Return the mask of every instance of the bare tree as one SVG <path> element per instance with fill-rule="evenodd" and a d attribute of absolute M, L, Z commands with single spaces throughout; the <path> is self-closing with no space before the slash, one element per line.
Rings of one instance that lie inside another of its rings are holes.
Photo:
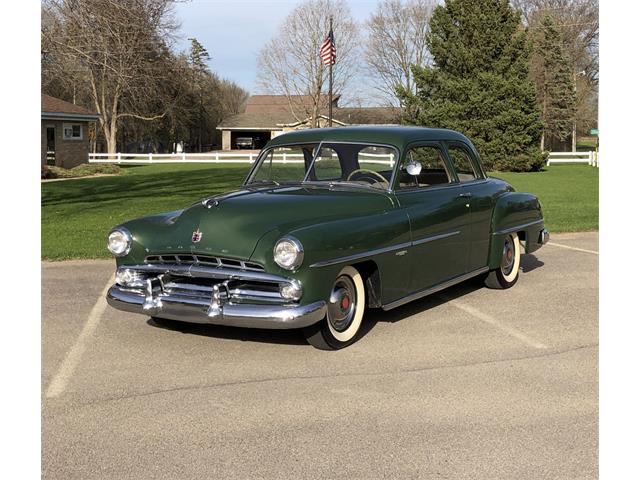
<path fill-rule="evenodd" d="M 337 60 L 333 68 L 333 87 L 334 95 L 340 95 L 357 72 L 359 37 L 357 26 L 352 17 L 347 3 L 343 0 L 307 0 L 292 11 L 281 25 L 277 35 L 270 40 L 260 52 L 258 60 L 258 83 L 265 92 L 287 95 L 293 116 L 300 121 L 310 118 L 312 126 L 318 126 L 318 120 L 322 109 L 327 107 L 323 90 L 328 81 L 329 68 L 323 65 L 319 53 L 320 47 L 329 31 L 330 17 L 334 17 L 333 28 L 337 52 Z M 311 100 L 310 104 L 299 100 L 298 95 L 308 96 Z"/>
<path fill-rule="evenodd" d="M 429 22 L 434 9 L 437 4 L 436 0 L 384 0 L 378 4 L 376 12 L 372 14 L 367 23 L 368 37 L 365 58 L 370 71 L 375 79 L 374 88 L 381 92 L 385 98 L 395 104 L 399 102 L 396 92 L 399 86 L 410 92 L 415 92 L 415 86 L 411 66 L 416 64 L 422 66 L 428 65 L 430 61 L 430 56 L 426 41 L 426 36 L 429 31 Z"/>
<path fill-rule="evenodd" d="M 241 113 L 242 110 L 249 96 L 248 92 L 233 82 L 225 79 L 219 83 L 221 110 L 223 116 Z"/>
<path fill-rule="evenodd" d="M 172 73 L 166 68 L 172 57 L 166 41 L 177 27 L 171 15 L 172 0 L 47 0 L 43 6 L 46 13 L 47 22 L 43 24 L 43 43 L 50 48 L 49 54 L 58 58 L 69 73 L 68 65 L 74 65 L 72 72 L 86 80 L 93 108 L 101 115 L 100 124 L 110 154 L 115 152 L 119 120 L 128 117 L 147 121 L 162 118 L 167 112 L 156 100 L 157 88 L 163 77 Z M 151 104 L 158 109 L 149 111 Z"/>
<path fill-rule="evenodd" d="M 576 93 L 576 120 L 573 126 L 572 139 L 572 151 L 576 148 L 577 129 L 585 130 L 597 125 L 597 113 L 599 74 L 599 0 L 510 0 L 514 7 L 522 12 L 524 22 L 527 27 L 533 40 L 542 28 L 543 19 L 548 15 L 553 19 L 561 34 L 564 49 L 567 55 L 573 79 L 574 89 Z M 540 65 L 534 59 L 531 68 L 532 75 L 535 79 L 540 77 Z"/>
<path fill-rule="evenodd" d="M 512 0 L 513 5 L 522 12 L 525 23 L 532 30 L 538 29 L 545 16 L 551 16 L 560 30 L 568 56 L 574 71 L 585 71 L 588 80 L 596 85 L 598 81 L 599 39 L 599 0 Z"/>

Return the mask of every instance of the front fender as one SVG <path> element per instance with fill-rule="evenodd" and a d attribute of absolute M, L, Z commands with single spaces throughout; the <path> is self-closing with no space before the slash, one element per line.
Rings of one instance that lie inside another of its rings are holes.
<path fill-rule="evenodd" d="M 491 238 L 488 264 L 490 269 L 498 268 L 502 259 L 503 239 L 506 234 L 517 232 L 525 244 L 525 252 L 530 253 L 543 246 L 539 241 L 540 232 L 544 227 L 544 222 L 541 204 L 536 196 L 528 193 L 516 192 L 507 192 L 498 198 L 493 211 L 491 226 Z"/>
<path fill-rule="evenodd" d="M 336 278 L 343 267 L 371 260 L 375 262 L 380 272 L 382 301 L 386 303 L 405 295 L 408 287 L 408 255 L 397 256 L 395 249 L 380 254 L 373 251 L 404 244 L 410 242 L 410 230 L 408 218 L 404 212 L 397 210 L 392 210 L 376 214 L 330 221 L 306 226 L 286 232 L 275 230 L 268 233 L 259 241 L 251 260 L 264 264 L 268 271 L 297 279 L 303 284 L 303 304 L 327 299 Z M 304 251 L 304 263 L 298 270 L 291 272 L 281 269 L 273 260 L 273 248 L 278 239 L 285 235 L 290 235 L 296 238 L 302 243 Z"/>

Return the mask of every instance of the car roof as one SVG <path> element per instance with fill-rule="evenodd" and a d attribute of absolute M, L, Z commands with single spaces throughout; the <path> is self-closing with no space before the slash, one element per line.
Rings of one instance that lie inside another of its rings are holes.
<path fill-rule="evenodd" d="M 322 128 L 298 130 L 284 133 L 270 140 L 267 146 L 273 146 L 298 143 L 326 141 L 347 142 L 367 142 L 378 144 L 385 144 L 395 146 L 401 151 L 407 144 L 418 141 L 429 141 L 456 140 L 472 144 L 463 134 L 452 130 L 411 126 L 346 126 L 334 128 Z"/>

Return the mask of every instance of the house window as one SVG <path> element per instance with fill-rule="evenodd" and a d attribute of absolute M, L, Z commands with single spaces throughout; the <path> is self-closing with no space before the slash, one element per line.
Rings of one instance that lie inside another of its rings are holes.
<path fill-rule="evenodd" d="M 82 126 L 79 124 L 63 124 L 63 140 L 82 140 Z"/>

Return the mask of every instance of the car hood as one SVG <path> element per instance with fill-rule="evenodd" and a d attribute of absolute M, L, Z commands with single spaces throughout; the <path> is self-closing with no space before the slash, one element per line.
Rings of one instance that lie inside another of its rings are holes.
<path fill-rule="evenodd" d="M 281 187 L 266 189 L 245 189 L 211 198 L 183 210 L 160 216 L 148 217 L 124 225 L 133 233 L 135 242 L 144 248 L 145 253 L 186 253 L 195 252 L 203 254 L 224 255 L 241 259 L 249 259 L 261 237 L 270 231 L 277 230 L 283 235 L 297 228 L 319 222 L 383 212 L 393 206 L 391 198 L 386 192 L 379 192 L 358 188 L 306 186 Z"/>

